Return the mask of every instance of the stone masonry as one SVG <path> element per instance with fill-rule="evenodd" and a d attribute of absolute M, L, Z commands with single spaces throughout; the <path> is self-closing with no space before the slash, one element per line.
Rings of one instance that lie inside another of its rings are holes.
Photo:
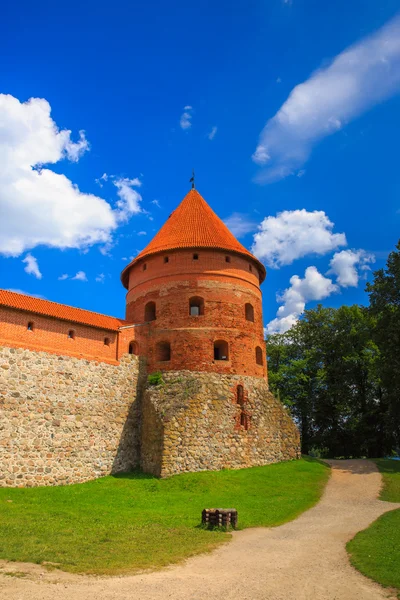
<path fill-rule="evenodd" d="M 185 371 L 163 373 L 164 384 L 156 386 L 149 386 L 144 394 L 143 407 L 141 466 L 145 471 L 163 477 L 182 472 L 205 470 L 234 469 L 266 464 L 300 457 L 300 444 L 299 433 L 288 412 L 269 391 L 266 380 L 259 378 Z M 243 387 L 243 399 L 238 403 L 238 385 Z"/>
<path fill-rule="evenodd" d="M 84 481 L 111 473 L 131 470 L 139 465 L 139 411 L 137 390 L 139 385 L 139 360 L 137 356 L 126 354 L 121 358 L 119 366 L 29 350 L 0 347 L 0 486 L 26 486 L 64 484 Z"/>

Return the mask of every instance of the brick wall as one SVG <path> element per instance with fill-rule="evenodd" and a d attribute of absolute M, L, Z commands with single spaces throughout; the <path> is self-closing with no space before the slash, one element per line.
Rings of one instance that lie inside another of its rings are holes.
<path fill-rule="evenodd" d="M 252 262 L 230 252 L 201 250 L 196 251 L 178 251 L 152 256 L 132 267 L 129 280 L 130 289 L 127 295 L 126 320 L 143 325 L 137 329 L 138 345 L 147 357 L 149 371 L 185 369 L 266 377 L 266 362 L 261 299 L 258 271 Z M 226 341 L 229 347 L 228 360 L 214 360 L 214 342 L 218 340 Z M 189 307 L 192 297 L 202 298 L 204 302 L 204 314 L 191 317 Z M 169 342 L 171 350 L 170 361 L 157 360 L 157 347 L 160 342 Z M 156 312 L 156 319 L 146 324 L 146 305 L 154 301 Z M 251 305 L 254 315 L 253 320 L 246 319 L 245 304 Z M 261 365 L 256 360 L 256 347 L 261 354 Z M 193 259 L 194 254 L 198 254 L 198 260 Z M 163 262 L 168 256 L 168 263 Z"/>
<path fill-rule="evenodd" d="M 99 360 L 106 362 L 116 363 L 117 357 L 117 331 L 110 331 L 27 312 L 13 309 L 8 307 L 0 306 L 0 344 L 45 351 L 59 354 Z M 33 323 L 33 330 L 28 330 L 28 323 Z M 69 337 L 69 331 L 73 331 L 73 338 Z M 107 338 L 109 346 L 105 343 Z"/>

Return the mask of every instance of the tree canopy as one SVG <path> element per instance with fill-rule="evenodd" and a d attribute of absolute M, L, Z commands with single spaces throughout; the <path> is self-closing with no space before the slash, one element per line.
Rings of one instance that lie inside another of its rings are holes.
<path fill-rule="evenodd" d="M 323 307 L 319 305 L 314 309 L 306 311 L 303 318 L 285 334 L 276 334 L 268 337 L 267 346 L 270 388 L 289 407 L 300 429 L 304 454 L 316 449 L 323 456 L 360 456 L 377 457 L 390 453 L 400 445 L 400 241 L 395 250 L 389 255 L 386 267 L 375 272 L 373 282 L 367 285 L 370 301 L 368 306 L 343 306 L 337 309 Z"/>

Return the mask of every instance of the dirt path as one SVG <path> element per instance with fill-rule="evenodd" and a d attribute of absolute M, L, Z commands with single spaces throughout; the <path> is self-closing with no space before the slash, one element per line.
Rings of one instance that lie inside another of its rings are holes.
<path fill-rule="evenodd" d="M 11 563 L 1 564 L 0 571 L 28 571 L 27 577 L 21 578 L 0 575 L 0 598 L 10 600 L 137 600 L 222 600 L 375 600 L 395 598 L 393 594 L 365 578 L 350 566 L 345 549 L 345 543 L 383 513 L 400 505 L 377 500 L 382 478 L 373 463 L 360 460 L 331 461 L 333 472 L 321 502 L 296 520 L 280 527 L 269 529 L 250 529 L 235 533 L 233 541 L 210 554 L 190 559 L 183 565 L 172 567 L 155 573 L 115 578 L 97 578 L 45 572 L 41 567 Z"/>

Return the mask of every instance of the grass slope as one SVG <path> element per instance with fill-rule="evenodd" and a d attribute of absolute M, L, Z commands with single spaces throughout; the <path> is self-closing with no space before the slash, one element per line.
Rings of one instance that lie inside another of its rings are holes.
<path fill-rule="evenodd" d="M 0 489 L 0 558 L 18 561 L 56 563 L 62 570 L 100 574 L 117 574 L 147 568 L 157 568 L 212 549 L 230 537 L 219 531 L 207 531 L 198 526 L 201 518 L 201 510 L 206 507 L 234 507 L 238 509 L 240 527 L 275 526 L 293 519 L 318 501 L 329 476 L 329 468 L 315 460 L 303 459 L 298 461 L 288 462 L 242 470 L 183 474 L 164 480 L 160 480 L 140 473 L 107 477 L 86 483 L 68 486 L 21 489 Z"/>
<path fill-rule="evenodd" d="M 400 509 L 385 513 L 365 530 L 357 534 L 347 545 L 347 549 L 350 554 L 352 564 L 365 575 L 373 579 L 382 585 L 398 589 L 400 597 Z M 380 497 L 383 501 L 400 502 L 400 461 L 377 459 L 376 463 L 383 476 L 383 486 Z"/>

